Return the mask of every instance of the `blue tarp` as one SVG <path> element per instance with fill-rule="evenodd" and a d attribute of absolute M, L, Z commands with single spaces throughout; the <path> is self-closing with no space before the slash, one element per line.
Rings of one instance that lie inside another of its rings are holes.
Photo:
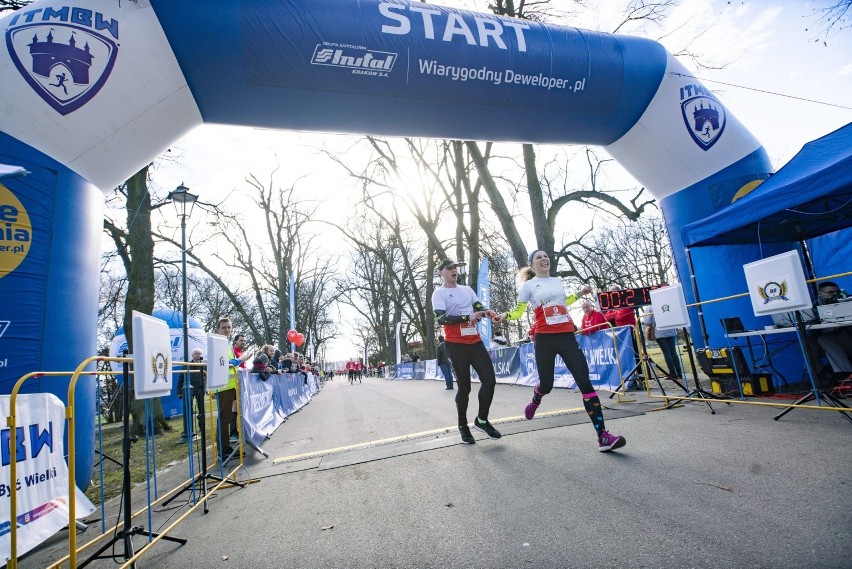
<path fill-rule="evenodd" d="M 683 241 L 686 246 L 692 246 L 800 241 L 848 228 L 852 223 L 852 122 L 845 126 L 804 146 L 800 152 L 775 174 L 750 193 L 732 204 L 701 220 L 685 226 L 682 230 Z"/>

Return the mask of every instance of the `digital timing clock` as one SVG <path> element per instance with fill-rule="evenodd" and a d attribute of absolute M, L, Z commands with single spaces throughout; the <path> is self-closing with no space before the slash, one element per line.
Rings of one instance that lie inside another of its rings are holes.
<path fill-rule="evenodd" d="M 651 305 L 650 292 L 666 285 L 657 285 L 655 286 L 598 292 L 598 302 L 601 310 L 604 311 L 625 308 L 636 308 Z"/>

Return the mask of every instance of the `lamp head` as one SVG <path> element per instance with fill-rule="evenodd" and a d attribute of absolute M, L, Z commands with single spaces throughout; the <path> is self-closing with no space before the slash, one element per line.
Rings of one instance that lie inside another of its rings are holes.
<path fill-rule="evenodd" d="M 174 204 L 178 214 L 183 216 L 191 214 L 193 207 L 198 198 L 198 195 L 192 194 L 186 186 L 182 182 L 177 188 L 168 194 L 168 199 L 171 199 Z M 187 213 L 187 206 L 189 207 L 189 211 Z"/>

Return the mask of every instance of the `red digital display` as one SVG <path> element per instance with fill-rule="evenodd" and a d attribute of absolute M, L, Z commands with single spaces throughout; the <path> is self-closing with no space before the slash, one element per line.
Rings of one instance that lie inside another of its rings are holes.
<path fill-rule="evenodd" d="M 626 308 L 636 308 L 651 305 L 650 291 L 666 285 L 655 285 L 657 286 L 626 289 L 620 290 L 598 292 L 598 303 L 602 311 Z"/>

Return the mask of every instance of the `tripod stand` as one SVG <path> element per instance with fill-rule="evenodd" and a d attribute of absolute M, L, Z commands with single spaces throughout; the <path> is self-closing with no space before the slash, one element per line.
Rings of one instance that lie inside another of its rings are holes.
<path fill-rule="evenodd" d="M 114 559 L 119 558 L 127 560 L 134 556 L 134 551 L 132 539 L 133 535 L 147 535 L 153 537 L 157 537 L 183 545 L 188 541 L 184 538 L 180 538 L 148 532 L 142 526 L 132 526 L 130 454 L 131 445 L 137 438 L 131 436 L 129 423 L 130 407 L 130 397 L 129 392 L 131 388 L 129 376 L 129 365 L 126 360 L 123 364 L 123 415 L 122 419 L 123 425 L 123 482 L 122 486 L 123 528 L 117 531 L 110 540 L 82 563 L 77 568 L 81 568 L 98 559 Z M 123 554 L 100 555 L 119 541 L 123 543 Z M 127 359 L 127 352 L 124 352 L 123 357 Z"/>
<path fill-rule="evenodd" d="M 690 366 L 693 375 L 694 389 L 689 388 L 688 380 L 685 380 L 684 385 L 677 384 L 686 392 L 684 396 L 673 401 L 664 407 L 666 409 L 672 408 L 681 402 L 688 399 L 702 399 L 711 411 L 711 414 L 716 414 L 709 400 L 716 399 L 723 399 L 714 394 L 706 391 L 701 387 L 693 353 L 693 346 L 691 342 L 688 330 L 683 328 L 686 347 L 689 358 Z"/>
<path fill-rule="evenodd" d="M 218 476 L 208 473 L 207 456 L 206 422 L 205 418 L 203 396 L 202 394 L 206 386 L 206 382 L 203 370 L 198 370 L 202 378 L 199 387 L 193 387 L 188 378 L 184 385 L 184 397 L 190 408 L 190 419 L 187 423 L 187 437 L 189 444 L 192 444 L 191 420 L 192 412 L 192 403 L 195 402 L 198 408 L 200 444 L 201 448 L 201 470 L 180 491 L 163 502 L 163 506 L 168 505 L 184 492 L 191 492 L 193 500 L 196 488 L 200 487 L 200 496 L 203 498 L 207 496 L 207 481 L 211 480 L 219 482 L 225 482 L 233 486 L 244 488 L 245 484 L 235 480 Z M 221 465 L 225 463 L 237 451 L 233 451 L 228 457 L 219 457 Z M 203 510 L 205 514 L 209 511 L 207 501 L 204 499 Z M 219 451 L 221 456 L 221 445 L 219 445 Z M 217 392 L 217 405 L 219 400 Z"/>
<path fill-rule="evenodd" d="M 808 373 L 811 381 L 812 389 L 802 397 L 795 401 L 792 405 L 797 406 L 802 405 L 812 400 L 816 401 L 817 405 L 821 405 L 821 400 L 825 400 L 837 407 L 848 408 L 848 406 L 843 403 L 832 395 L 821 390 L 817 386 L 814 376 L 814 371 L 815 367 L 811 352 L 808 348 L 805 342 L 806 335 L 803 321 L 799 310 L 795 310 L 796 329 L 800 344 L 805 355 L 805 361 Z M 776 421 L 794 409 L 794 407 L 789 407 L 772 418 Z M 842 411 L 841 413 L 845 419 L 852 422 L 852 417 L 848 412 Z"/>

